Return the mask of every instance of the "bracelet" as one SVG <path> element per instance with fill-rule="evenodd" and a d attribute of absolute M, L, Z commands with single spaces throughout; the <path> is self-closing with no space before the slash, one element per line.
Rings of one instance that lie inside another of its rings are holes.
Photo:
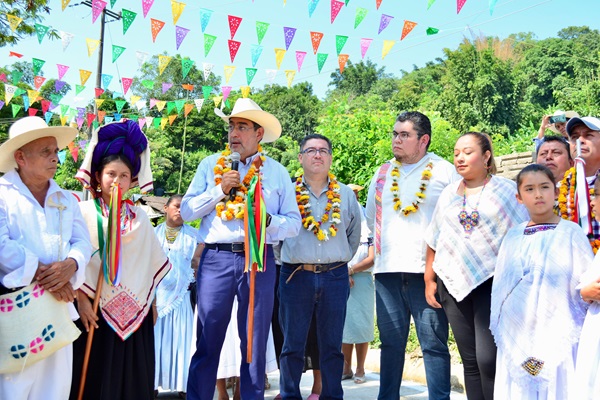
<path fill-rule="evenodd" d="M 348 268 L 350 272 L 350 276 L 352 276 L 354 273 L 353 267 L 352 266 L 348 266 Z"/>

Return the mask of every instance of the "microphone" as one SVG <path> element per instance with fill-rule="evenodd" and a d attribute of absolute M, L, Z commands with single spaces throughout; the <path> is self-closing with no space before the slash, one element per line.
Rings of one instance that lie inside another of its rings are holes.
<path fill-rule="evenodd" d="M 232 152 L 230 156 L 231 160 L 231 169 L 237 171 L 239 170 L 239 164 L 241 157 L 239 153 L 237 152 Z M 234 187 L 230 190 L 230 198 L 234 198 L 236 193 L 237 189 L 238 188 Z"/>

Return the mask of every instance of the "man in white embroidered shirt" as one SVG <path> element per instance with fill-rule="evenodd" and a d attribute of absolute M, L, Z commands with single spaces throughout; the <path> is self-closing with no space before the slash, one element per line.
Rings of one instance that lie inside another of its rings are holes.
<path fill-rule="evenodd" d="M 76 291 L 85 279 L 85 268 L 91 255 L 92 249 L 88 232 L 75 197 L 62 189 L 52 179 L 57 169 L 58 151 L 72 141 L 77 134 L 77 129 L 65 127 L 49 127 L 40 117 L 27 117 L 14 122 L 9 131 L 9 138 L 0 148 L 0 171 L 6 174 L 0 180 L 0 294 L 9 296 L 34 282 L 46 290 L 43 294 L 33 286 L 31 300 L 19 309 L 25 314 L 16 318 L 32 322 L 20 324 L 19 331 L 14 333 L 18 337 L 12 337 L 10 332 L 0 330 L 0 341 L 4 345 L 0 351 L 0 360 L 16 358 L 17 354 L 8 354 L 11 345 L 29 344 L 29 352 L 50 352 L 45 358 L 27 366 L 21 371 L 0 374 L 0 399 L 41 399 L 60 400 L 68 398 L 71 384 L 72 368 L 72 344 L 53 346 L 60 339 L 65 338 L 64 332 L 58 328 L 62 321 L 71 324 L 70 319 L 77 319 L 77 314 L 72 304 Z M 55 330 L 54 336 L 45 336 L 35 328 L 41 319 L 48 319 L 42 325 Z M 41 301 L 44 314 L 28 311 L 36 301 Z M 44 336 L 44 347 L 35 348 L 34 343 L 40 336 Z M 73 341 L 79 333 L 73 324 L 69 336 Z M 58 308 L 62 313 L 54 313 L 49 310 L 47 300 L 54 311 Z M 60 302 L 45 298 L 49 293 Z M 17 356 L 23 356 L 25 364 L 27 356 L 25 351 Z M 25 298 L 29 292 L 25 290 L 19 293 Z"/>
<path fill-rule="evenodd" d="M 219 357 L 231 315 L 234 296 L 238 301 L 238 323 L 242 354 L 242 362 L 240 368 L 240 386 L 242 399 L 264 399 L 265 367 L 265 353 L 273 307 L 274 289 L 276 273 L 272 245 L 288 237 L 296 236 L 300 228 L 300 216 L 296 203 L 294 189 L 286 169 L 276 161 L 263 155 L 259 142 L 272 142 L 281 135 L 281 125 L 273 115 L 264 111 L 250 99 L 242 98 L 237 100 L 231 114 L 227 116 L 215 107 L 215 111 L 227 124 L 229 144 L 225 151 L 205 158 L 200 164 L 181 205 L 181 215 L 184 220 L 202 219 L 199 229 L 199 241 L 205 244 L 197 275 L 198 309 L 196 350 L 190 365 L 187 399 L 213 400 Z M 266 264 L 264 272 L 256 272 L 252 362 L 248 364 L 246 356 L 247 336 L 246 332 L 250 293 L 249 274 L 244 272 L 245 262 L 244 243 L 248 235 L 244 227 L 244 207 L 252 178 L 260 174 L 266 210 Z M 236 167 L 232 151 L 238 154 L 239 171 Z"/>
<path fill-rule="evenodd" d="M 448 335 L 448 322 L 443 309 L 430 307 L 425 300 L 424 274 L 426 246 L 423 236 L 430 221 L 438 198 L 445 186 L 460 178 L 451 164 L 428 150 L 431 139 L 431 125 L 427 116 L 418 112 L 403 112 L 397 118 L 391 135 L 394 158 L 381 166 L 374 175 L 369 188 L 366 211 L 368 225 L 374 234 L 375 263 L 373 272 L 375 276 L 377 323 L 381 339 L 380 381 L 379 400 L 398 400 L 399 396 L 411 316 L 413 317 L 424 360 L 429 399 L 442 400 L 450 398 L 450 358 L 447 345 Z"/>

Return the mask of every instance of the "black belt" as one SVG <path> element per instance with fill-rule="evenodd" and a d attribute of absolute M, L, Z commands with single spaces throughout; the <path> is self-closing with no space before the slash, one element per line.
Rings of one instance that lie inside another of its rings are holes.
<path fill-rule="evenodd" d="M 205 244 L 205 248 L 208 249 L 215 250 L 232 252 L 236 253 L 240 252 L 244 252 L 244 243 L 239 242 L 237 243 L 209 243 Z"/>
<path fill-rule="evenodd" d="M 12 293 L 20 290 L 24 288 L 25 287 L 9 288 L 5 287 L 4 285 L 0 283 L 0 295 L 4 295 Z"/>

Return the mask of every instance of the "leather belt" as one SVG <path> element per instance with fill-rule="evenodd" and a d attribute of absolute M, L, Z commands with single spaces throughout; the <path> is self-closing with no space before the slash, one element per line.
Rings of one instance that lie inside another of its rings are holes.
<path fill-rule="evenodd" d="M 338 263 L 320 264 L 292 264 L 284 263 L 283 266 L 286 267 L 295 268 L 291 274 L 286 281 L 287 284 L 297 271 L 308 271 L 317 274 L 324 272 L 327 272 L 334 269 L 347 265 L 347 262 L 336 262 Z"/>
<path fill-rule="evenodd" d="M 213 250 L 225 251 L 237 253 L 242 252 L 244 252 L 244 243 L 238 242 L 236 243 L 209 243 L 205 244 L 205 248 Z"/>

